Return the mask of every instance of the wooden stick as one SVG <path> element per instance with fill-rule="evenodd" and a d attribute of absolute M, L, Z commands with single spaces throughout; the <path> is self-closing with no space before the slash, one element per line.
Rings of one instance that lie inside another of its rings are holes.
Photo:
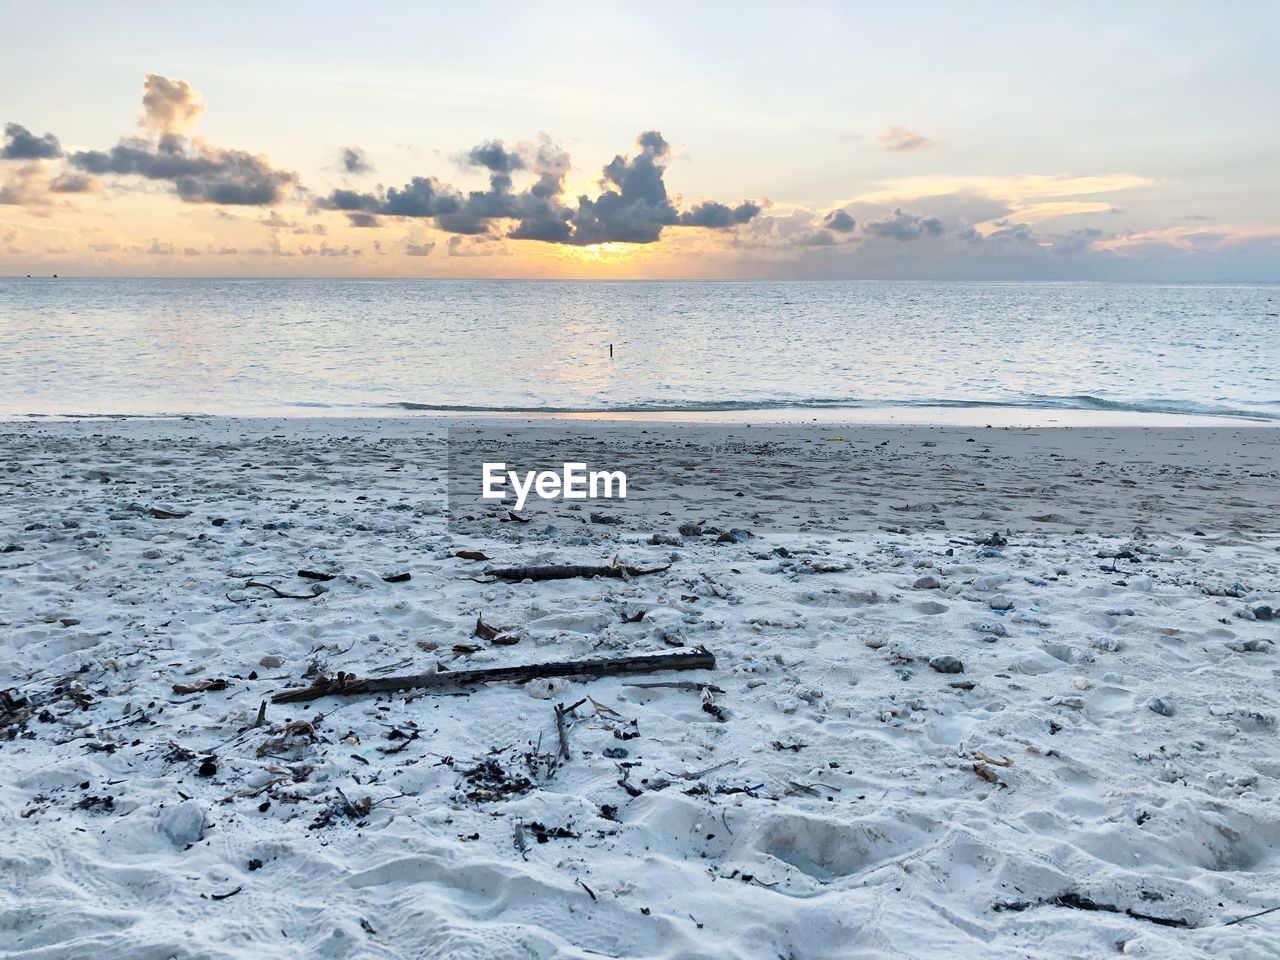
<path fill-rule="evenodd" d="M 320 678 L 311 687 L 283 690 L 272 697 L 273 704 L 310 701 L 329 695 L 353 695 L 421 689 L 445 688 L 498 681 L 517 682 L 540 678 L 570 676 L 591 678 L 615 675 L 652 673 L 663 670 L 714 669 L 715 656 L 701 647 L 693 651 L 655 655 L 568 661 L 378 678 L 361 679 L 340 673 L 336 679 Z"/>
<path fill-rule="evenodd" d="M 484 573 L 497 579 L 518 582 L 524 580 L 540 581 L 595 577 L 618 578 L 641 576 L 661 572 L 669 569 L 669 565 L 647 569 L 628 566 L 582 565 L 554 565 L 487 569 Z"/>
<path fill-rule="evenodd" d="M 1273 913 L 1280 910 L 1280 905 L 1225 922 L 1223 925 L 1232 925 L 1240 923 L 1247 920 L 1252 919 Z"/>
<path fill-rule="evenodd" d="M 566 712 L 564 704 L 560 703 L 555 706 L 555 716 L 559 741 L 559 752 L 561 759 L 567 761 L 571 759 L 571 754 L 568 743 L 567 732 L 564 718 Z"/>

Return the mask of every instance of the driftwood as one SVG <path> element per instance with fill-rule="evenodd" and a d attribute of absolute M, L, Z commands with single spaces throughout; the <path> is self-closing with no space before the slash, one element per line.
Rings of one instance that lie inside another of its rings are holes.
<path fill-rule="evenodd" d="M 670 568 L 670 564 L 653 568 L 643 568 L 621 565 L 608 566 L 604 565 L 554 565 L 485 569 L 485 574 L 496 579 L 517 582 L 525 580 L 542 581 L 595 577 L 618 578 L 634 577 L 662 572 Z"/>
<path fill-rule="evenodd" d="M 244 585 L 244 589 L 253 588 L 260 588 L 269 590 L 278 598 L 285 599 L 308 600 L 315 599 L 325 594 L 321 588 L 310 594 L 303 595 L 286 593 L 272 585 L 254 580 L 248 580 Z"/>
<path fill-rule="evenodd" d="M 573 676 L 590 678 L 615 675 L 641 674 L 667 670 L 715 668 L 715 658 L 708 650 L 701 649 L 660 655 L 607 658 L 464 670 L 381 678 L 357 678 L 340 672 L 336 678 L 319 678 L 311 687 L 283 690 L 272 697 L 272 703 L 304 702 L 330 695 L 354 695 L 422 689 L 443 688 L 492 682 L 520 682 L 540 678 Z"/>

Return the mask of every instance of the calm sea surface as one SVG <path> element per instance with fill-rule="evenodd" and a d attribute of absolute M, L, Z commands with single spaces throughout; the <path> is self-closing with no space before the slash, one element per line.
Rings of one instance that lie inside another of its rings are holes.
<path fill-rule="evenodd" d="M 734 410 L 758 408 L 1000 405 L 1246 415 L 1280 420 L 1280 285 L 902 282 L 580 282 L 0 279 L 0 414 L 331 413 L 441 409 L 528 411 Z"/>

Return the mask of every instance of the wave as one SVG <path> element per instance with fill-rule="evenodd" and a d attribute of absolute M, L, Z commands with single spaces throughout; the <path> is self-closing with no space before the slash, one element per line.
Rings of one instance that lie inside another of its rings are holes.
<path fill-rule="evenodd" d="M 494 405 L 436 404 L 405 401 L 366 405 L 372 408 L 444 413 L 519 414 L 555 415 L 562 414 L 714 413 L 760 410 L 813 409 L 948 408 L 966 409 L 985 408 L 1050 410 L 1089 410 L 1235 418 L 1269 422 L 1280 421 L 1280 405 L 1269 405 L 1275 409 L 1247 408 L 1174 399 L 1116 400 L 1085 394 L 1059 396 L 1036 394 L 1007 400 L 946 398 L 898 399 L 832 398 L 782 398 L 767 400 L 640 401 L 628 403 L 595 405 Z M 326 407 L 331 405 L 308 403 L 297 406 Z"/>

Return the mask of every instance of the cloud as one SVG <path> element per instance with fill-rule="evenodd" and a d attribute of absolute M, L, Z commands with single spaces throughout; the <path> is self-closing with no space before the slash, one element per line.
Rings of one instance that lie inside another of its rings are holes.
<path fill-rule="evenodd" d="M 107 151 L 81 151 L 70 155 L 70 163 L 78 169 L 98 175 L 136 176 L 155 181 L 170 182 L 181 200 L 191 203 L 215 203 L 227 205 L 269 205 L 279 202 L 298 181 L 295 172 L 274 169 L 266 157 L 235 149 L 216 148 L 201 141 L 190 141 L 176 134 L 165 134 L 156 141 L 134 138 L 125 139 Z"/>
<path fill-rule="evenodd" d="M 158 74 L 149 73 L 144 77 L 142 108 L 142 123 L 144 128 L 160 135 L 185 133 L 193 127 L 205 111 L 206 107 L 200 100 L 200 95 L 185 81 L 174 81 Z"/>
<path fill-rule="evenodd" d="M 864 225 L 864 230 L 876 237 L 906 242 L 925 237 L 937 237 L 943 232 L 943 222 L 935 217 L 924 218 L 918 215 L 905 214 L 900 208 L 896 208 L 891 215 L 880 220 L 869 222 Z"/>
<path fill-rule="evenodd" d="M 822 222 L 822 228 L 841 233 L 850 233 L 854 230 L 856 223 L 853 217 L 843 210 L 833 210 L 826 215 Z"/>
<path fill-rule="evenodd" d="M 758 204 L 746 201 L 732 207 L 715 201 L 703 202 L 681 213 L 668 195 L 663 176 L 671 148 L 658 131 L 646 131 L 637 138 L 638 152 L 631 156 L 618 155 L 603 169 L 597 197 L 581 195 L 571 204 L 561 199 L 569 166 L 569 155 L 544 135 L 536 144 L 523 143 L 509 149 L 502 141 L 486 141 L 461 157 L 464 165 L 489 171 L 489 189 L 463 192 L 432 177 L 414 177 L 408 184 L 371 193 L 338 188 L 317 203 L 320 208 L 373 216 L 434 219 L 439 229 L 457 235 L 488 236 L 499 221 L 515 221 L 504 236 L 560 244 L 651 243 L 659 239 L 665 227 L 678 226 L 724 229 L 747 223 L 761 212 Z M 515 189 L 515 174 L 532 175 L 534 181 L 525 189 Z"/>
<path fill-rule="evenodd" d="M 483 167 L 495 173 L 511 173 L 525 168 L 525 162 L 517 152 L 507 150 L 501 141 L 488 141 L 471 149 L 465 158 L 465 162 L 472 166 Z"/>
<path fill-rule="evenodd" d="M 71 173 L 63 173 L 53 179 L 49 185 L 49 191 L 56 193 L 63 193 L 70 194 L 95 192 L 99 187 L 98 181 L 88 175 Z"/>
<path fill-rule="evenodd" d="M 406 243 L 405 252 L 407 256 L 422 257 L 426 257 L 430 255 L 436 246 L 435 242 L 415 243 L 410 241 Z"/>
<path fill-rule="evenodd" d="M 1221 252 L 1237 248 L 1273 251 L 1280 249 L 1280 227 L 1252 224 L 1222 224 L 1210 229 L 1182 226 L 1142 231 L 1130 231 L 1097 240 L 1092 245 L 1093 250 L 1133 256 L 1145 255 L 1163 248 L 1188 253 Z"/>
<path fill-rule="evenodd" d="M 747 223 L 761 212 L 761 207 L 747 200 L 733 208 L 721 203 L 712 201 L 695 205 L 692 209 L 681 214 L 678 221 L 679 225 L 715 229 L 725 229 Z"/>
<path fill-rule="evenodd" d="M 884 145 L 885 150 L 891 152 L 912 152 L 934 148 L 940 145 L 937 141 L 923 135 L 914 132 L 902 125 L 891 125 L 878 138 Z"/>
<path fill-rule="evenodd" d="M 0 186 L 0 205 L 34 207 L 49 203 L 45 192 L 44 170 L 38 161 L 24 164 L 13 170 L 4 182 Z"/>
<path fill-rule="evenodd" d="M 51 133 L 47 133 L 42 137 L 38 137 L 21 124 L 10 122 L 4 126 L 4 144 L 0 151 L 0 159 L 17 160 L 53 159 L 62 156 L 63 150 L 57 137 Z"/>
<path fill-rule="evenodd" d="M 1069 231 L 1066 235 L 1055 239 L 1052 244 L 1052 252 L 1063 255 L 1070 255 L 1090 252 L 1093 248 L 1094 244 L 1104 239 L 1105 235 L 1101 229 L 1095 228 L 1082 228 Z"/>
<path fill-rule="evenodd" d="M 352 226 L 358 228 L 376 228 L 381 225 L 379 220 L 375 215 L 361 212 L 356 212 L 348 214 L 348 219 Z"/>
<path fill-rule="evenodd" d="M 267 205 L 279 202 L 298 181 L 295 173 L 274 168 L 266 157 L 235 149 L 224 149 L 181 135 L 203 114 L 205 107 L 188 83 L 153 74 L 145 75 L 141 125 L 150 135 L 125 138 L 108 150 L 77 151 L 66 157 L 71 167 L 83 173 L 63 173 L 48 184 L 48 190 L 60 193 L 82 193 L 96 188 L 96 182 L 89 175 L 133 176 L 170 183 L 178 196 L 186 202 L 234 205 Z M 20 124 L 8 123 L 2 153 L 6 159 L 29 158 L 37 162 L 64 156 L 60 143 L 52 133 L 38 138 Z M 25 179 L 25 190 L 11 182 L 5 186 L 6 203 L 34 203 L 34 186 L 42 173 L 28 169 L 19 174 Z"/>
<path fill-rule="evenodd" d="M 359 146 L 347 146 L 340 149 L 341 161 L 346 172 L 351 174 L 358 175 L 372 172 L 374 168 L 369 162 L 364 151 Z"/>

